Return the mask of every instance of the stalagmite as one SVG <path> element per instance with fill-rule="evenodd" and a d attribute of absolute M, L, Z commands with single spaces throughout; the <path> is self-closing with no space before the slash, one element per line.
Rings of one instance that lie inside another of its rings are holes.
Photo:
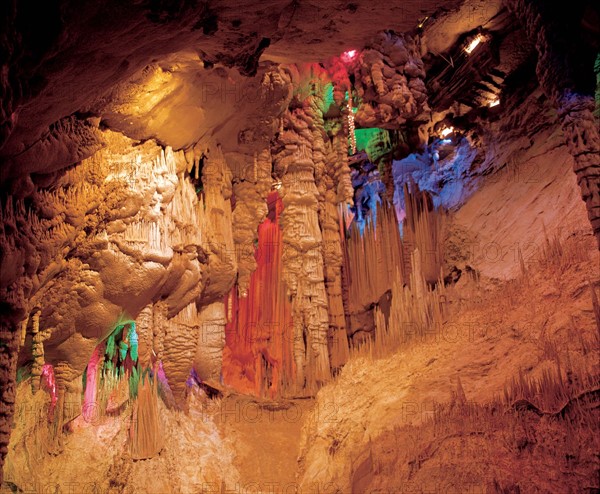
<path fill-rule="evenodd" d="M 86 384 L 82 409 L 82 414 L 85 421 L 92 423 L 97 420 L 99 415 L 98 390 L 100 375 L 100 371 L 103 364 L 105 347 L 103 343 L 96 347 L 91 357 L 87 367 L 86 376 Z"/>
<path fill-rule="evenodd" d="M 15 404 L 16 388 L 15 376 L 17 368 L 18 344 L 17 338 L 18 334 L 16 326 L 12 326 L 10 322 L 1 321 L 0 326 L 0 403 L 0 484 L 3 480 L 4 475 L 3 470 L 4 460 L 8 451 L 8 447 L 10 436 L 12 430 L 13 416 Z"/>
<path fill-rule="evenodd" d="M 254 258 L 254 244 L 257 238 L 258 225 L 263 221 L 267 213 L 266 200 L 272 184 L 271 170 L 272 166 L 272 161 L 269 147 L 255 154 L 251 163 L 243 170 L 241 178 L 233 184 L 233 191 L 236 205 L 232 215 L 233 222 L 235 226 L 233 234 L 238 265 L 238 277 L 237 282 L 240 294 L 244 297 L 247 293 L 251 274 L 256 268 L 256 262 Z"/>
<path fill-rule="evenodd" d="M 158 361 L 163 359 L 164 343 L 167 324 L 167 315 L 168 307 L 163 302 L 158 302 L 153 309 L 153 317 L 152 321 L 153 335 L 153 353 Z"/>
<path fill-rule="evenodd" d="M 39 389 L 39 379 L 42 373 L 42 369 L 45 362 L 44 357 L 44 345 L 45 335 L 39 330 L 40 324 L 39 326 L 41 310 L 37 309 L 32 316 L 32 334 L 33 338 L 32 349 L 32 355 L 34 359 L 32 367 L 32 390 L 35 394 Z"/>
<path fill-rule="evenodd" d="M 442 281 L 433 289 L 426 279 L 421 269 L 421 257 L 417 248 L 410 256 L 411 272 L 410 279 L 407 284 L 403 284 L 400 276 L 396 277 L 392 285 L 392 299 L 389 316 L 386 320 L 379 309 L 376 314 L 376 333 L 374 342 L 365 349 L 360 349 L 359 353 L 367 352 L 372 356 L 387 356 L 399 348 L 405 347 L 414 342 L 422 342 L 429 338 L 439 338 L 442 334 L 442 327 L 446 313 L 444 304 L 446 300 L 445 290 Z"/>
<path fill-rule="evenodd" d="M 30 1 L 8 0 L 0 20 L 0 184 L 0 480 L 1 492 L 276 492 L 363 492 L 434 491 L 444 484 L 457 492 L 578 492 L 597 489 L 598 411 L 598 289 L 596 237 L 600 243 L 600 178 L 598 14 L 589 0 L 562 9 L 542 0 L 455 0 L 412 2 L 219 2 L 139 0 L 133 2 L 54 0 L 27 10 Z M 563 175 L 572 158 L 594 233 L 592 237 L 572 174 Z M 502 402 L 495 397 L 518 368 L 524 371 Z M 547 371 L 553 360 L 561 366 L 559 387 Z M 589 91 L 597 88 L 595 113 Z"/>
<path fill-rule="evenodd" d="M 404 249 L 401 240 L 394 208 L 386 202 L 377 207 L 376 221 L 369 221 L 362 236 L 357 224 L 353 223 L 350 229 L 350 237 L 347 241 L 348 258 L 349 294 L 349 311 L 353 313 L 379 301 L 386 291 L 390 290 L 395 279 L 399 276 L 401 282 L 405 281 L 403 267 L 404 263 L 403 256 Z"/>
<path fill-rule="evenodd" d="M 439 208 L 434 209 L 431 199 L 426 192 L 420 191 L 414 183 L 409 185 L 404 183 L 404 194 L 406 209 L 406 216 L 404 220 L 404 240 L 408 253 L 417 248 L 419 253 L 421 270 L 425 279 L 432 285 L 439 281 L 444 257 L 444 245 L 442 233 L 444 218 Z"/>
<path fill-rule="evenodd" d="M 328 142 L 326 148 L 326 158 L 324 172 L 319 183 L 322 201 L 319 211 L 319 217 L 323 235 L 323 252 L 325 283 L 328 299 L 328 306 L 330 330 L 329 340 L 331 365 L 332 369 L 338 369 L 345 363 L 348 357 L 348 345 L 346 323 L 346 317 L 344 309 L 342 289 L 342 270 L 343 258 L 341 236 L 345 236 L 345 231 L 340 230 L 339 204 L 345 206 L 352 203 L 352 190 L 346 150 L 342 144 L 344 137 L 342 131 L 333 137 L 333 142 Z M 317 132 L 322 129 L 322 118 L 317 120 L 321 125 L 317 125 Z"/>
<path fill-rule="evenodd" d="M 29 321 L 29 317 L 28 315 L 21 323 L 21 330 L 19 347 L 23 347 L 25 344 L 27 332 L 27 328 Z"/>
<path fill-rule="evenodd" d="M 161 358 L 163 367 L 175 399 L 180 407 L 184 407 L 186 386 L 186 380 L 192 368 L 197 347 L 201 342 L 200 338 L 201 326 L 205 323 L 199 316 L 195 302 L 188 305 L 174 317 L 167 320 L 164 337 L 164 348 Z"/>
<path fill-rule="evenodd" d="M 145 368 L 151 366 L 152 358 L 154 350 L 153 347 L 153 304 L 150 304 L 141 310 L 136 319 L 136 325 L 138 337 L 139 359 L 140 367 Z"/>
<path fill-rule="evenodd" d="M 158 454 L 162 450 L 164 443 L 160 417 L 158 409 L 158 380 L 155 367 L 153 377 L 146 373 L 140 380 L 137 399 L 134 404 L 133 412 L 130 429 L 130 450 L 132 458 L 138 460 L 152 458 Z"/>
<path fill-rule="evenodd" d="M 231 199 L 232 195 L 232 174 L 218 145 L 208 151 L 203 169 L 202 180 L 204 191 L 204 201 L 207 230 L 205 245 L 205 250 L 214 253 L 220 260 L 213 275 L 215 283 L 207 283 L 204 295 L 208 302 L 212 302 L 230 288 L 234 281 L 234 275 L 238 268 L 234 243 Z"/>
<path fill-rule="evenodd" d="M 52 422 L 52 441 L 50 445 L 51 451 L 55 453 L 63 449 L 63 426 L 72 418 L 71 413 L 74 413 L 68 408 L 68 403 L 66 397 L 70 383 L 79 378 L 73 368 L 66 362 L 59 362 L 54 368 L 54 377 L 56 385 L 56 395 L 57 399 Z"/>

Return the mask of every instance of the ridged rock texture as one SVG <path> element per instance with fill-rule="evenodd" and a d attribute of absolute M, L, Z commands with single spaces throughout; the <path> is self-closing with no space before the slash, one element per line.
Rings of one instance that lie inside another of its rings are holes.
<path fill-rule="evenodd" d="M 164 348 L 161 361 L 176 403 L 182 408 L 185 408 L 186 381 L 192 369 L 195 355 L 200 339 L 200 331 L 201 323 L 195 302 L 191 302 L 174 317 L 166 321 L 164 340 Z"/>
<path fill-rule="evenodd" d="M 352 63 L 355 77 L 355 87 L 361 103 L 355 117 L 357 123 L 364 127 L 398 128 L 408 121 L 420 119 L 424 121 L 429 117 L 423 112 L 429 112 L 425 82 L 425 72 L 417 41 L 409 35 L 399 35 L 389 32 L 384 32 L 379 35 L 375 42 L 360 53 L 356 61 Z"/>
<path fill-rule="evenodd" d="M 233 220 L 236 227 L 233 232 L 238 264 L 238 274 L 237 283 L 242 297 L 247 295 L 251 274 L 256 268 L 256 261 L 254 257 L 254 244 L 258 237 L 257 233 L 259 224 L 263 221 L 267 213 L 266 200 L 273 181 L 271 175 L 272 163 L 269 147 L 255 154 L 254 159 L 244 168 L 242 177 L 234 182 L 233 189 L 236 204 L 233 214 Z"/>
<path fill-rule="evenodd" d="M 345 133 L 341 130 L 325 143 L 325 167 L 319 182 L 319 191 L 323 200 L 319 210 L 319 216 L 323 237 L 323 252 L 325 283 L 328 299 L 329 325 L 330 329 L 329 342 L 330 363 L 332 370 L 339 369 L 346 361 L 348 357 L 348 347 L 346 318 L 343 300 L 342 279 L 342 269 L 344 253 L 342 249 L 342 237 L 346 235 L 342 220 L 343 211 L 352 203 L 353 190 L 351 185 L 345 141 L 347 140 Z M 315 111 L 317 118 L 321 111 Z"/>
<path fill-rule="evenodd" d="M 505 0 L 507 6 L 524 26 L 529 37 L 535 44 L 538 54 L 536 70 L 540 86 L 557 110 L 565 138 L 570 152 L 574 159 L 574 169 L 588 213 L 588 217 L 600 248 L 600 134 L 598 128 L 598 120 L 594 118 L 595 103 L 594 95 L 581 94 L 576 87 L 573 69 L 569 63 L 568 51 L 564 48 L 573 42 L 564 39 L 564 30 L 557 24 L 561 21 L 551 14 L 548 7 L 539 1 Z"/>
<path fill-rule="evenodd" d="M 177 402 L 181 405 L 186 380 L 192 368 L 203 322 L 196 305 L 219 304 L 235 280 L 236 262 L 232 236 L 230 172 L 217 146 L 206 152 L 207 157 L 203 172 L 204 195 L 199 197 L 185 171 L 189 167 L 184 155 L 148 142 L 137 146 L 123 136 L 107 131 L 102 135 L 108 146 L 80 164 L 49 176 L 37 176 L 18 189 L 22 197 L 9 196 L 3 201 L 1 238 L 2 298 L 6 307 L 1 347 L 2 424 L 0 452 L 5 456 L 14 404 L 14 382 L 17 364 L 24 365 L 33 360 L 34 383 L 45 363 L 54 366 L 58 399 L 54 416 L 58 441 L 63 423 L 73 419 L 73 411 L 62 406 L 78 394 L 73 383 L 79 382 L 94 350 L 123 317 L 135 319 L 140 314 L 140 362 L 147 367 L 158 360 L 164 360 L 166 374 Z M 220 351 L 212 353 L 211 378 L 220 372 Z M 219 344 L 211 340 L 208 346 L 218 350 Z M 223 341 L 224 316 L 219 337 Z M 211 326 L 216 318 L 207 318 Z"/>
<path fill-rule="evenodd" d="M 293 353 L 294 326 L 292 320 L 292 305 L 288 297 L 283 280 L 282 252 L 283 254 L 282 231 L 279 223 L 284 204 L 276 190 L 268 195 L 268 216 L 258 229 L 258 243 L 255 256 L 257 268 L 251 275 L 246 295 L 242 297 L 238 294 L 240 287 L 233 287 L 225 302 L 227 318 L 226 332 L 226 347 L 223 353 L 223 376 L 224 382 L 239 391 L 275 399 L 295 392 L 295 377 Z"/>
<path fill-rule="evenodd" d="M 221 300 L 202 307 L 198 315 L 198 319 L 200 323 L 199 336 L 196 353 L 194 359 L 194 369 L 201 380 L 213 383 L 218 383 L 221 378 L 222 368 L 223 350 L 225 343 L 225 338 L 226 316 L 224 304 Z"/>
<path fill-rule="evenodd" d="M 318 216 L 319 198 L 315 178 L 323 173 L 324 158 L 321 149 L 313 149 L 313 130 L 316 123 L 311 114 L 310 97 L 300 102 L 297 108 L 285 112 L 283 118 L 283 131 L 278 135 L 277 148 L 273 153 L 276 173 L 282 177 L 281 191 L 284 207 L 282 217 L 284 278 L 289 294 L 292 298 L 294 331 L 294 360 L 296 367 L 296 383 L 298 390 L 312 390 L 331 377 L 328 346 L 328 332 L 329 324 L 327 295 L 324 284 L 322 237 Z"/>

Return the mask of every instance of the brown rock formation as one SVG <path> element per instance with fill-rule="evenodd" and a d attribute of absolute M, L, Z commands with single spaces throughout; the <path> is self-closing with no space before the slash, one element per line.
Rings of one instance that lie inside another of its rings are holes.
<path fill-rule="evenodd" d="M 560 35 L 553 34 L 562 32 L 555 19 L 550 16 L 547 8 L 536 1 L 512 0 L 504 0 L 507 6 L 524 26 L 529 37 L 535 44 L 538 54 L 536 71 L 541 87 L 557 109 L 567 144 L 574 159 L 574 168 L 581 191 L 582 198 L 586 204 L 589 219 L 600 248 L 600 134 L 598 130 L 598 123 L 594 116 L 595 103 L 593 95 L 580 94 L 574 84 L 573 70 L 569 64 L 567 54 L 562 53 Z"/>
<path fill-rule="evenodd" d="M 221 300 L 203 307 L 198 314 L 198 320 L 200 324 L 196 353 L 194 359 L 194 368 L 199 378 L 205 381 L 216 383 L 220 381 L 225 337 L 225 326 L 227 321 L 226 317 L 224 304 Z"/>
<path fill-rule="evenodd" d="M 315 182 L 316 174 L 322 173 L 323 159 L 321 151 L 312 148 L 312 133 L 314 121 L 310 114 L 310 102 L 306 100 L 298 109 L 286 112 L 283 117 L 283 128 L 278 141 L 280 147 L 274 154 L 275 170 L 282 178 L 281 192 L 285 209 L 282 215 L 284 278 L 293 303 L 294 345 L 294 360 L 296 365 L 297 389 L 310 389 L 330 379 L 330 368 L 328 346 L 328 334 L 329 320 L 327 312 L 328 304 L 324 281 L 322 243 L 322 235 L 318 219 L 319 194 Z"/>
<path fill-rule="evenodd" d="M 164 332 L 164 349 L 161 356 L 162 365 L 169 382 L 169 386 L 177 403 L 181 408 L 185 408 L 185 399 L 186 381 L 192 369 L 194 358 L 200 341 L 200 329 L 202 324 L 194 301 L 183 309 L 174 317 L 166 321 Z"/>
<path fill-rule="evenodd" d="M 351 186 L 349 169 L 347 161 L 347 153 L 343 143 L 346 139 L 344 134 L 337 134 L 326 145 L 326 160 L 324 173 L 321 182 L 323 202 L 319 210 L 319 216 L 323 237 L 323 251 L 325 282 L 328 299 L 330 335 L 329 339 L 331 367 L 336 370 L 345 363 L 348 357 L 348 346 L 346 324 L 346 318 L 343 301 L 342 284 L 343 247 L 340 236 L 345 234 L 345 229 L 341 227 L 343 221 L 341 217 L 343 208 L 352 203 L 353 190 Z"/>
<path fill-rule="evenodd" d="M 387 32 L 380 34 L 373 44 L 361 53 L 355 69 L 356 89 L 361 100 L 361 104 L 355 118 L 357 123 L 364 127 L 380 127 L 394 129 L 411 120 L 427 118 L 421 115 L 428 110 L 426 89 L 424 81 L 425 71 L 416 40 L 408 35 L 400 35 Z"/>

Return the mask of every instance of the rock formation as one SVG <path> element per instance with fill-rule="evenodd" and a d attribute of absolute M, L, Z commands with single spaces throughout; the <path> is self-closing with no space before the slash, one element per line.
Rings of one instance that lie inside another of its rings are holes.
<path fill-rule="evenodd" d="M 134 3 L 51 0 L 40 6 L 9 0 L 0 9 L 0 219 L 0 490 L 68 492 L 100 492 L 281 492 L 315 487 L 320 492 L 397 491 L 416 482 L 415 491 L 440 490 L 446 480 L 463 493 L 465 478 L 490 492 L 526 492 L 523 472 L 530 472 L 545 492 L 596 490 L 598 436 L 598 327 L 600 318 L 597 239 L 600 246 L 600 137 L 598 131 L 598 11 L 590 2 L 576 2 L 567 13 L 539 0 L 457 0 L 392 3 L 355 2 L 201 2 L 146 0 Z M 574 178 L 587 207 L 587 222 Z"/>
<path fill-rule="evenodd" d="M 517 0 L 507 0 L 506 4 L 524 26 L 530 39 L 534 42 L 538 53 L 536 70 L 540 85 L 548 97 L 552 101 L 558 112 L 566 142 L 574 159 L 574 167 L 582 197 L 586 204 L 589 219 L 600 248 L 600 134 L 598 130 L 598 121 L 594 117 L 595 101 L 592 95 L 581 94 L 575 84 L 573 72 L 567 60 L 567 55 L 561 50 L 560 43 L 570 43 L 554 32 L 561 32 L 557 25 L 558 19 L 554 18 L 547 8 L 538 2 L 528 2 Z"/>
<path fill-rule="evenodd" d="M 356 118 L 357 123 L 364 127 L 396 128 L 410 120 L 427 119 L 422 113 L 429 110 L 427 103 L 427 94 L 424 81 L 425 72 L 416 41 L 410 36 L 387 32 L 381 34 L 371 46 L 361 52 L 355 69 L 356 89 L 361 102 Z"/>
<path fill-rule="evenodd" d="M 305 100 L 297 109 L 285 113 L 283 117 L 283 132 L 279 134 L 278 144 L 281 149 L 274 153 L 275 171 L 283 177 L 281 190 L 284 209 L 282 216 L 284 278 L 289 294 L 292 298 L 294 333 L 294 357 L 297 379 L 296 385 L 299 390 L 306 388 L 313 389 L 319 383 L 326 382 L 330 376 L 328 341 L 329 320 L 327 310 L 328 304 L 324 281 L 322 243 L 322 235 L 318 219 L 319 196 L 315 182 L 317 174 L 322 173 L 324 158 L 321 149 L 312 147 L 312 128 L 315 124 L 310 112 L 310 102 Z"/>

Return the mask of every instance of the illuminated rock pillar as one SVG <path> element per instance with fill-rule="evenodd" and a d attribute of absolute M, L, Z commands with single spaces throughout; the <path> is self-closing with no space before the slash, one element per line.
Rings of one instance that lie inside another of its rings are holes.
<path fill-rule="evenodd" d="M 272 180 L 271 175 L 272 161 L 270 151 L 268 147 L 254 154 L 251 161 L 244 169 L 240 180 L 233 183 L 233 189 L 236 205 L 232 215 L 235 226 L 233 233 L 238 265 L 238 277 L 237 281 L 239 292 L 242 297 L 247 295 L 251 275 L 257 266 L 254 254 L 257 237 L 258 227 L 265 218 L 267 213 L 267 197 L 271 188 Z"/>
<path fill-rule="evenodd" d="M 12 428 L 12 420 L 14 411 L 16 391 L 16 374 L 18 350 L 18 345 L 19 341 L 17 327 L 9 321 L 3 321 L 0 325 L 0 420 L 0 484 L 3 479 L 3 469 L 4 459 L 8 451 L 8 445 Z"/>
<path fill-rule="evenodd" d="M 238 297 L 238 288 L 234 287 L 225 302 L 227 318 L 223 373 L 225 382 L 240 391 L 273 398 L 285 395 L 294 388 L 294 377 L 295 373 L 292 348 L 293 336 L 292 307 L 287 295 L 282 275 L 283 270 L 282 261 L 283 244 L 279 219 L 284 206 L 277 192 L 271 192 L 268 197 L 268 216 L 258 229 L 258 245 L 255 256 L 257 267 L 251 276 L 246 297 Z"/>
<path fill-rule="evenodd" d="M 181 408 L 185 408 L 185 401 L 186 381 L 191 371 L 198 344 L 201 323 L 194 301 L 188 305 L 174 317 L 166 321 L 162 364 L 175 400 Z"/>
<path fill-rule="evenodd" d="M 279 138 L 279 148 L 275 158 L 275 172 L 283 178 L 281 191 L 284 207 L 281 222 L 283 229 L 283 255 L 284 277 L 289 295 L 292 299 L 294 334 L 293 352 L 296 369 L 296 385 L 299 391 L 304 389 L 310 394 L 331 377 L 328 343 L 329 322 L 327 293 L 325 289 L 323 263 L 323 240 L 318 216 L 319 194 L 314 177 L 323 171 L 318 169 L 320 156 L 313 156 L 312 140 L 313 119 L 310 115 L 310 103 L 305 101 L 302 107 L 284 114 L 283 129 Z"/>
<path fill-rule="evenodd" d="M 349 355 L 345 313 L 343 301 L 342 284 L 342 272 L 343 256 L 341 238 L 339 211 L 338 204 L 351 204 L 353 193 L 350 177 L 350 170 L 347 162 L 346 137 L 342 129 L 334 136 L 333 141 L 324 142 L 323 137 L 324 133 L 322 113 L 314 98 L 311 107 L 316 123 L 313 133 L 313 153 L 323 159 L 323 172 L 319 177 L 318 185 L 321 201 L 319 209 L 319 219 L 323 237 L 324 280 L 328 301 L 329 325 L 329 350 L 331 369 L 338 369 L 344 365 Z"/>

